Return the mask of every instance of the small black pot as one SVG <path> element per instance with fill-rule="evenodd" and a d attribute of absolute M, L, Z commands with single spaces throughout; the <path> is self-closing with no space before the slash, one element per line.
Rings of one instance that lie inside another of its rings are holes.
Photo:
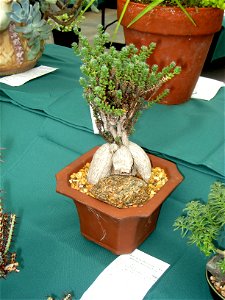
<path fill-rule="evenodd" d="M 65 32 L 59 31 L 55 29 L 52 30 L 54 41 L 55 44 L 71 48 L 71 44 L 74 42 L 78 43 L 79 41 L 78 35 L 76 35 L 73 31 Z"/>

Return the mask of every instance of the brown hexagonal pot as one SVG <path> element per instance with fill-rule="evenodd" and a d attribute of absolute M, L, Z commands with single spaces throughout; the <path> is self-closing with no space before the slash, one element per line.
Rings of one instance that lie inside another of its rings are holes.
<path fill-rule="evenodd" d="M 94 154 L 98 147 L 93 148 L 93 149 L 81 156 L 56 174 L 56 178 L 57 184 L 56 191 L 73 199 L 77 209 L 80 221 L 80 229 L 83 236 L 118 255 L 132 252 L 135 249 L 146 239 L 155 228 L 161 206 L 168 196 L 183 179 L 175 164 L 169 161 L 150 154 L 148 154 L 153 167 L 157 166 L 163 168 L 167 174 L 168 178 L 168 182 L 163 186 L 159 192 L 142 207 L 119 209 L 71 188 L 69 180 L 71 174 L 80 170 L 86 163 L 91 161 Z"/>

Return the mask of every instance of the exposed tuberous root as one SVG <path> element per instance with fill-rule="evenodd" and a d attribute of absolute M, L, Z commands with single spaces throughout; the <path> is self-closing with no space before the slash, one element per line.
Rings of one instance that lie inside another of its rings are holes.
<path fill-rule="evenodd" d="M 113 168 L 112 172 L 113 174 L 124 175 L 129 175 L 132 173 L 133 165 L 133 159 L 131 154 L 129 150 L 126 146 L 123 145 L 119 147 L 119 148 L 114 154 L 112 158 Z"/>
<path fill-rule="evenodd" d="M 144 181 L 148 182 L 150 178 L 151 174 L 151 163 L 148 156 L 142 148 L 136 144 L 130 141 L 129 140 L 128 148 L 130 151 L 134 161 L 134 166 L 136 167 L 137 171 Z"/>
<path fill-rule="evenodd" d="M 134 176 L 138 173 L 145 182 L 149 181 L 151 173 L 151 163 L 148 156 L 142 148 L 136 144 L 132 142 L 128 141 L 127 145 L 123 145 L 119 146 L 114 143 L 112 144 L 107 143 L 101 146 L 95 153 L 91 162 L 90 167 L 87 178 L 89 183 L 94 185 L 97 184 L 100 179 L 114 174 L 121 175 L 132 175 Z"/>
<path fill-rule="evenodd" d="M 112 162 L 112 156 L 114 152 L 117 148 L 115 144 L 111 144 L 107 143 L 101 146 L 95 153 L 92 159 L 89 170 L 87 178 L 89 183 L 93 184 L 97 184 L 98 182 L 101 178 L 109 176 L 111 174 Z"/>

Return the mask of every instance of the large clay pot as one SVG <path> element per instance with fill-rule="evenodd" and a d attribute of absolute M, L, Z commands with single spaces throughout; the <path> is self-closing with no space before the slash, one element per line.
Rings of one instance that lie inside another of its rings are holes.
<path fill-rule="evenodd" d="M 149 45 L 152 41 L 157 44 L 155 51 L 148 60 L 149 65 L 158 64 L 160 68 L 174 61 L 182 67 L 182 72 L 164 86 L 170 89 L 170 94 L 161 102 L 165 104 L 178 104 L 187 101 L 191 96 L 202 69 L 215 32 L 219 31 L 221 27 L 223 18 L 223 10 L 212 8 L 187 8 L 188 13 L 192 16 L 197 26 L 193 25 L 180 8 L 176 7 L 170 7 L 158 6 L 146 14 L 131 26 L 127 28 L 128 25 L 147 5 L 130 2 L 122 20 L 126 44 L 134 43 L 139 48 L 143 45 Z M 118 17 L 119 17 L 126 0 L 117 0 L 117 5 Z"/>
<path fill-rule="evenodd" d="M 22 34 L 18 34 L 16 39 L 12 40 L 10 36 L 10 27 L 5 30 L 0 32 L 0 76 L 15 74 L 24 72 L 34 67 L 42 54 L 42 51 L 39 52 L 35 58 L 36 59 L 29 60 L 27 56 L 28 52 L 30 48 L 29 48 L 27 40 L 23 38 Z M 22 50 L 19 54 L 17 51 L 19 46 Z"/>
<path fill-rule="evenodd" d="M 71 174 L 80 170 L 86 163 L 91 161 L 94 154 L 98 147 L 96 147 L 83 155 L 56 174 L 57 187 L 56 191 L 73 199 L 77 209 L 80 221 L 80 229 L 82 234 L 88 239 L 96 243 L 118 255 L 132 252 L 135 249 L 144 241 L 155 228 L 161 206 L 168 196 L 182 180 L 183 178 L 177 169 L 175 164 L 171 162 L 149 154 L 150 159 L 153 167 L 158 166 L 162 168 L 166 171 L 168 177 L 168 181 L 152 199 L 147 202 L 144 206 L 135 208 L 134 207 L 121 209 L 112 206 L 85 194 L 71 188 L 70 186 L 69 179 Z"/>

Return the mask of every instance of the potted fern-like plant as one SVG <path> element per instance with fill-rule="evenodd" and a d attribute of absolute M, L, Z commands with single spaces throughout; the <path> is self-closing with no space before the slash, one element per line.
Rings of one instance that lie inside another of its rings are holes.
<path fill-rule="evenodd" d="M 170 91 L 164 90 L 155 97 L 158 90 L 169 80 L 180 73 L 180 68 L 173 62 L 159 71 L 158 66 L 154 65 L 150 69 L 146 61 L 147 57 L 152 53 L 155 47 L 153 43 L 147 47 L 143 46 L 140 53 L 134 45 L 127 46 L 118 51 L 112 45 L 108 50 L 105 45 L 109 42 L 109 36 L 100 26 L 92 46 L 84 35 L 79 31 L 79 47 L 75 44 L 74 49 L 83 62 L 81 70 L 84 75 L 80 80 L 84 90 L 84 95 L 93 112 L 95 122 L 100 134 L 107 142 L 101 146 L 93 149 L 76 160 L 57 174 L 57 191 L 74 199 L 79 214 L 81 231 L 84 236 L 117 254 L 127 253 L 133 251 L 154 230 L 161 205 L 168 195 L 182 179 L 174 164 L 165 160 L 146 154 L 142 148 L 129 140 L 129 136 L 132 132 L 141 112 L 162 99 Z M 154 177 L 155 167 L 159 167 L 167 172 L 168 182 L 164 173 L 158 176 L 163 182 L 157 184 L 162 187 L 156 194 L 153 188 L 150 189 L 155 196 L 151 200 L 148 191 Z"/>
<path fill-rule="evenodd" d="M 181 230 L 182 237 L 187 236 L 189 244 L 194 244 L 207 256 L 213 256 L 206 265 L 207 274 L 206 274 L 208 282 L 212 286 L 215 293 L 219 294 L 221 298 L 225 299 L 225 249 L 222 250 L 222 247 L 225 247 L 225 236 L 224 232 L 225 228 L 225 184 L 220 182 L 215 182 L 211 187 L 207 202 L 203 203 L 197 200 L 189 202 L 184 209 L 184 215 L 180 216 L 175 220 L 174 225 L 175 230 Z"/>
<path fill-rule="evenodd" d="M 119 23 L 123 25 L 126 44 L 133 43 L 139 48 L 143 45 L 147 45 L 151 42 L 155 42 L 158 44 L 157 53 L 153 54 L 148 60 L 150 65 L 154 63 L 161 66 L 171 61 L 175 61 L 182 66 L 182 75 L 170 81 L 167 86 L 172 90 L 169 95 L 163 99 L 162 103 L 167 104 L 178 104 L 187 101 L 191 96 L 204 64 L 213 38 L 214 33 L 221 29 L 225 4 L 223 0 L 192 0 L 188 1 L 178 0 L 117 0 L 117 6 Z"/>

